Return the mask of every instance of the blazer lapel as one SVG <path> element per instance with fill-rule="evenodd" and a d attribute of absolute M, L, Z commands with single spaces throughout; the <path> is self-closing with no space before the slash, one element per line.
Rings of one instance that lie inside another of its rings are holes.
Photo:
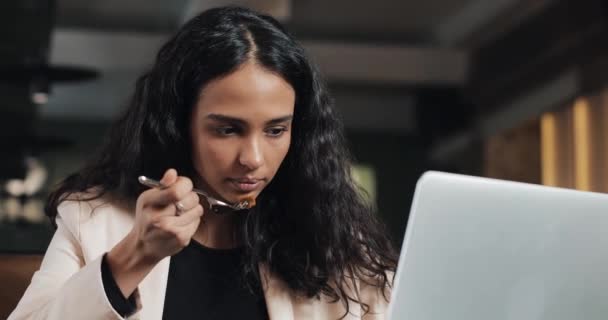
<path fill-rule="evenodd" d="M 166 292 L 170 261 L 170 257 L 166 257 L 157 264 L 141 283 L 139 287 L 140 298 L 143 306 L 141 313 L 140 319 L 160 320 L 162 318 Z"/>

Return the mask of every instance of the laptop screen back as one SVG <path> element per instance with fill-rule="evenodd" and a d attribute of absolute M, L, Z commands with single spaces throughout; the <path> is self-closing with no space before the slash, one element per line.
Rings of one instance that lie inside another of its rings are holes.
<path fill-rule="evenodd" d="M 539 320 L 608 319 L 608 199 L 607 195 L 435 172 L 428 172 L 419 180 L 402 249 L 389 311 L 390 319 L 442 320 L 531 319 Z"/>

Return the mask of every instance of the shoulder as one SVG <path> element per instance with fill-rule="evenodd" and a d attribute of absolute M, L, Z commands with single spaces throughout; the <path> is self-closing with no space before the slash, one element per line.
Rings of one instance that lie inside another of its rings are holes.
<path fill-rule="evenodd" d="M 385 271 L 386 281 L 383 277 L 379 276 L 371 277 L 367 277 L 363 279 L 359 279 L 359 292 L 363 301 L 366 301 L 372 304 L 380 303 L 381 304 L 389 302 L 393 284 L 394 272 L 390 271 Z"/>
<path fill-rule="evenodd" d="M 358 292 L 359 304 L 365 319 L 386 319 L 388 310 L 388 306 L 390 301 L 392 288 L 393 278 L 394 273 L 391 271 L 385 271 L 386 280 L 380 276 L 361 278 L 358 279 Z"/>
<path fill-rule="evenodd" d="M 105 207 L 110 207 L 113 205 L 105 197 L 98 197 L 94 192 L 81 192 L 71 194 L 63 199 L 57 207 L 58 218 L 62 220 L 69 225 L 76 224 L 89 220 L 97 209 L 102 209 Z"/>
<path fill-rule="evenodd" d="M 81 239 L 81 232 L 83 228 L 93 226 L 98 229 L 115 224 L 120 224 L 120 222 L 126 222 L 130 220 L 130 210 L 105 196 L 97 197 L 95 193 L 91 192 L 73 193 L 67 197 L 58 205 L 57 210 L 58 213 L 56 219 L 59 225 L 59 220 L 61 220 L 61 224 L 67 228 L 77 239 Z"/>

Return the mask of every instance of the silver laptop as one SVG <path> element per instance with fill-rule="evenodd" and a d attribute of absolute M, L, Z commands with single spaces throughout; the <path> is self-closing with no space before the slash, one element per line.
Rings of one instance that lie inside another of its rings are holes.
<path fill-rule="evenodd" d="M 608 195 L 428 171 L 418 182 L 402 249 L 389 310 L 389 319 L 438 320 L 579 320 L 608 320 Z"/>

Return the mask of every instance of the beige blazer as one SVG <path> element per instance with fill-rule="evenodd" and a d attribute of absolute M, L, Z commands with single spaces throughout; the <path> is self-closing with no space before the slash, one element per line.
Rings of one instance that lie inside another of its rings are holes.
<path fill-rule="evenodd" d="M 123 319 L 112 307 L 106 296 L 101 276 L 101 257 L 117 244 L 132 229 L 134 215 L 110 204 L 96 200 L 88 202 L 64 201 L 58 208 L 59 214 L 56 220 L 58 227 L 52 239 L 39 269 L 33 276 L 30 284 L 13 313 L 9 316 L 8 320 L 29 319 Z M 270 319 L 275 320 L 324 319 L 337 319 L 345 313 L 341 302 L 332 303 L 325 299 L 305 299 L 293 294 L 282 280 L 268 272 L 265 266 L 260 266 L 260 274 L 263 280 L 264 295 Z M 170 259 L 168 256 L 156 266 L 138 286 L 138 311 L 127 319 L 159 320 L 162 318 Z M 379 291 L 361 284 L 361 299 L 371 307 L 372 313 L 362 317 L 362 311 L 359 305 L 351 305 L 347 320 L 362 319 L 385 319 L 387 303 Z M 205 318 L 203 313 L 199 319 Z"/>

